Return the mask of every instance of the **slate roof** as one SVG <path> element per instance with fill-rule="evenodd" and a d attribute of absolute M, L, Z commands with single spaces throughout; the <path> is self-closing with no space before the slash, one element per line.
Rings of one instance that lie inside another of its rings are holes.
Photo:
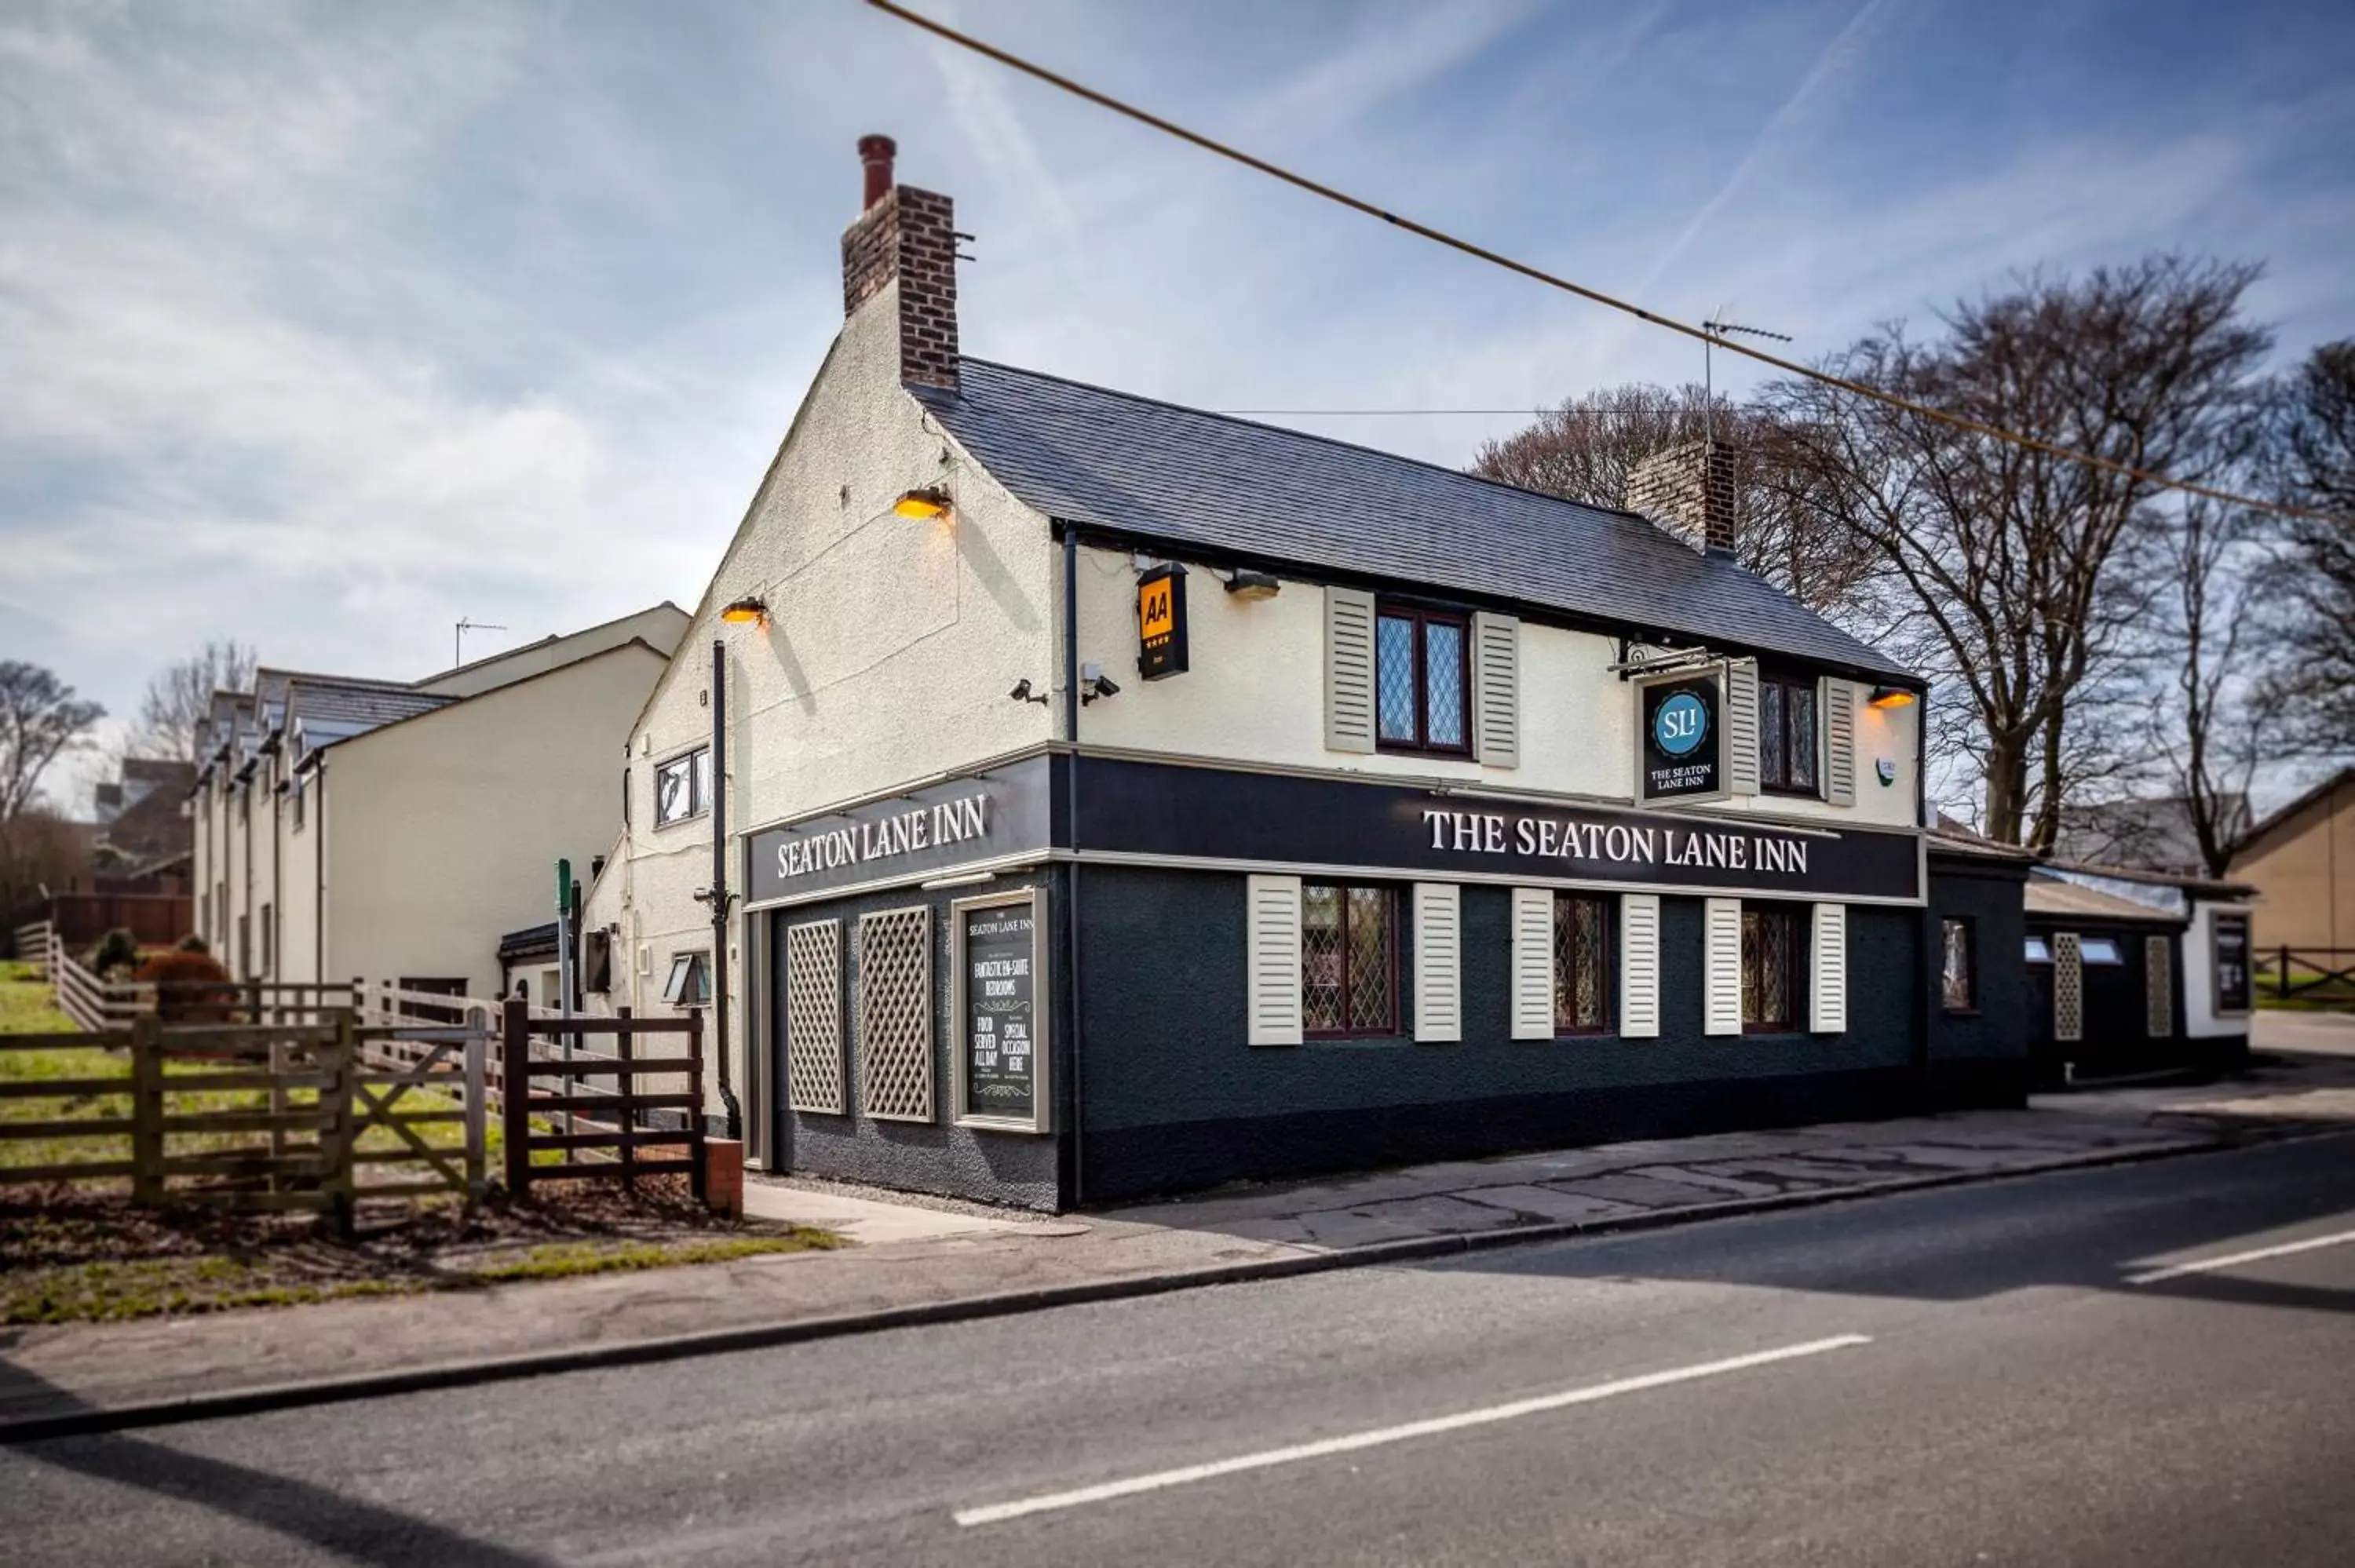
<path fill-rule="evenodd" d="M 1018 499 L 1060 521 L 1166 545 L 1204 546 L 1256 559 L 1428 587 L 1554 611 L 1639 632 L 1655 630 L 1733 650 L 1777 654 L 1864 673 L 1917 681 L 1909 672 L 1729 560 L 1701 555 L 1635 514 L 1582 505 L 1378 450 L 1114 391 L 969 357 L 961 361 L 958 393 L 912 386 L 910 390 Z"/>
<path fill-rule="evenodd" d="M 2028 915 L 2062 918 L 2086 918 L 2101 921 L 2180 924 L 2180 918 L 2164 911 L 2074 884 L 2035 878 L 2028 884 L 2022 899 Z"/>

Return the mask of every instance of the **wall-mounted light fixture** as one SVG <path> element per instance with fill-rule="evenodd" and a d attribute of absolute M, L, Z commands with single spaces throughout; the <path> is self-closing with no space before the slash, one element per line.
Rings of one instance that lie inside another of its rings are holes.
<path fill-rule="evenodd" d="M 1873 690 L 1869 700 L 1870 705 L 1883 709 L 1891 709 L 1912 705 L 1916 701 L 1916 694 L 1909 689 L 1889 685 L 1878 685 Z"/>
<path fill-rule="evenodd" d="M 1051 700 L 1048 694 L 1034 694 L 1030 682 L 1026 678 L 1020 679 L 1008 694 L 1009 698 L 1018 702 L 1037 704 L 1042 705 L 1048 705 Z"/>
<path fill-rule="evenodd" d="M 1262 600 L 1276 597 L 1281 592 L 1281 583 L 1274 576 L 1252 571 L 1238 570 L 1230 574 L 1225 580 L 1225 592 L 1243 600 Z"/>
<path fill-rule="evenodd" d="M 1091 662 L 1081 665 L 1081 685 L 1082 705 L 1090 704 L 1101 697 L 1109 697 L 1118 694 L 1121 688 L 1104 674 L 1100 664 Z"/>
<path fill-rule="evenodd" d="M 766 623 L 769 612 L 764 600 L 755 596 L 746 596 L 730 602 L 719 611 L 722 621 L 730 624 Z"/>
<path fill-rule="evenodd" d="M 921 521 L 936 519 L 948 514 L 951 509 L 951 499 L 945 492 L 937 488 L 927 487 L 911 490 L 901 494 L 891 507 L 894 514 L 903 518 Z"/>

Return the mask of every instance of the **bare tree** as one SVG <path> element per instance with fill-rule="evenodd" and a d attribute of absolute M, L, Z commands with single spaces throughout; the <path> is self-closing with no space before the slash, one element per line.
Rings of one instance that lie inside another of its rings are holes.
<path fill-rule="evenodd" d="M 1481 476 L 1596 506 L 1620 508 L 1634 470 L 1659 453 L 1712 438 L 1734 461 L 1737 519 L 1736 555 L 1742 564 L 1821 612 L 1853 609 L 1874 567 L 1872 554 L 1819 509 L 1794 503 L 1795 479 L 1784 471 L 1781 434 L 1772 415 L 1688 384 L 1674 389 L 1645 384 L 1629 384 L 1583 394 L 1540 414 L 1532 426 L 1504 440 L 1483 443 L 1471 466 Z"/>
<path fill-rule="evenodd" d="M 2284 489 L 2290 499 L 2330 514 L 2324 520 L 2294 520 L 2286 568 L 2278 575 L 2275 608 L 2281 620 L 2283 695 L 2281 741 L 2316 754 L 2340 758 L 2355 750 L 2355 338 L 2318 346 L 2291 381 L 2284 445 Z"/>
<path fill-rule="evenodd" d="M 1967 694 L 1984 795 L 1982 830 L 1998 841 L 2051 849 L 2070 792 L 2126 760 L 2088 726 L 2130 650 L 2130 631 L 2147 610 L 2152 588 L 2121 547 L 2163 518 L 2153 486 L 2114 471 L 1974 434 L 1810 382 L 1791 382 L 1767 389 L 1802 479 L 1796 493 L 1870 544 L 1902 593 L 1907 613 L 1890 651 Z M 2238 313 L 2258 268 L 2162 256 L 2073 278 L 2035 275 L 1952 311 L 1942 341 L 1919 344 L 1893 327 L 1834 356 L 1838 374 L 1977 420 L 2147 470 L 2197 481 L 2240 460 L 2254 371 L 2271 338 Z"/>
<path fill-rule="evenodd" d="M 2156 565 L 2166 585 L 2153 629 L 2164 657 L 2154 663 L 2170 672 L 2151 706 L 2151 730 L 2168 771 L 2166 782 L 2181 809 L 2206 874 L 2222 878 L 2251 824 L 2247 803 L 2254 773 L 2272 750 L 2265 743 L 2272 709 L 2254 666 L 2265 652 L 2264 620 L 2257 601 L 2264 592 L 2269 528 L 2264 514 L 2194 498 L 2179 507 L 2159 539 Z"/>
<path fill-rule="evenodd" d="M 32 803 L 42 775 L 59 756 L 88 740 L 88 733 L 105 712 L 100 704 L 75 698 L 74 690 L 44 667 L 20 661 L 0 662 L 0 825 L 13 821 Z"/>
<path fill-rule="evenodd" d="M 25 809 L 0 825 L 0 914 L 12 914 L 52 892 L 63 891 L 90 863 L 89 831 L 40 806 Z"/>
<path fill-rule="evenodd" d="M 129 745 L 130 755 L 192 761 L 197 757 L 198 727 L 209 714 L 215 693 L 224 691 L 243 691 L 250 684 L 257 662 L 257 651 L 232 640 L 208 640 L 193 653 L 168 665 L 150 680 L 142 699 L 137 725 Z"/>

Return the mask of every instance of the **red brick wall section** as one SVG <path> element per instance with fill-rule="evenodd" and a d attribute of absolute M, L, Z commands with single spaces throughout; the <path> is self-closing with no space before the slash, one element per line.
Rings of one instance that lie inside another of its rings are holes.
<path fill-rule="evenodd" d="M 846 316 L 852 313 L 895 280 L 899 282 L 901 380 L 955 391 L 959 381 L 954 207 L 950 197 L 911 187 L 895 186 L 851 224 L 842 238 Z"/>

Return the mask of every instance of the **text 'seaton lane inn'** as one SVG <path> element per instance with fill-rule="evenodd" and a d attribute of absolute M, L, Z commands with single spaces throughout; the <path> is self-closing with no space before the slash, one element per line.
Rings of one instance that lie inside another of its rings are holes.
<path fill-rule="evenodd" d="M 1671 455 L 1643 478 L 1641 514 L 1574 504 L 1394 456 L 961 355 L 951 202 L 892 182 L 890 143 L 868 139 L 867 206 L 843 238 L 847 319 L 628 744 L 625 830 L 586 895 L 596 1007 L 714 1004 L 725 1058 L 709 1106 L 762 1166 L 1051 1209 L 1245 1178 L 1681 1131 L 2018 1101 L 2026 1083 L 2021 858 L 1923 832 L 1920 680 L 1733 563 L 1731 511 L 1700 453 Z M 714 835 L 729 888 L 714 923 Z"/>

